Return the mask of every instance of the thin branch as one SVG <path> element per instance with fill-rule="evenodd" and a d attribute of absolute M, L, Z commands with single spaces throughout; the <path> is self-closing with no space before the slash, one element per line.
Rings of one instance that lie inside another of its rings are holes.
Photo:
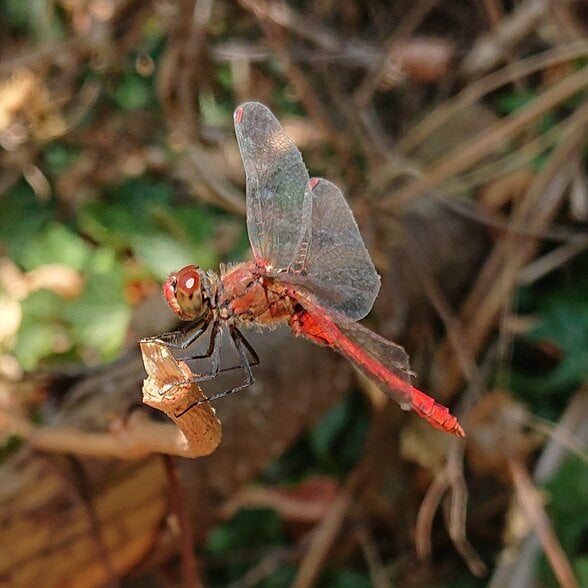
<path fill-rule="evenodd" d="M 355 92 L 354 101 L 359 109 L 365 108 L 371 100 L 387 71 L 387 66 L 390 60 L 390 56 L 396 46 L 402 38 L 406 38 L 410 36 L 420 23 L 439 1 L 437 0 L 421 0 L 416 2 L 400 24 L 383 44 L 383 48 L 373 69 L 366 74 L 359 87 Z"/>
<path fill-rule="evenodd" d="M 460 312 L 461 321 L 470 352 L 474 357 L 478 354 L 517 285 L 519 272 L 533 257 L 540 243 L 535 239 L 527 239 L 508 233 L 497 245 L 482 269 L 478 278 Z M 559 209 L 573 170 L 570 166 L 570 157 L 583 142 L 588 124 L 588 104 L 576 110 L 570 118 L 560 141 L 548 162 L 534 178 L 525 195 L 514 210 L 509 225 L 524 226 L 529 230 L 539 233 L 547 228 Z M 460 369 L 446 342 L 437 353 L 437 361 L 444 362 L 445 368 L 439 387 L 448 393 L 456 388 L 461 381 Z"/>
<path fill-rule="evenodd" d="M 196 562 L 194 554 L 194 547 L 192 523 L 187 509 L 182 486 L 178 473 L 177 465 L 172 456 L 164 455 L 163 459 L 168 481 L 171 507 L 177 518 L 179 529 L 179 550 L 181 557 L 184 584 L 186 588 L 201 588 L 203 585 L 198 576 Z"/>
<path fill-rule="evenodd" d="M 510 82 L 531 74 L 537 71 L 580 58 L 588 54 L 588 42 L 582 40 L 549 50 L 519 61 L 465 87 L 462 91 L 452 98 L 444 102 L 410 130 L 404 137 L 399 139 L 397 149 L 404 154 L 408 154 L 412 152 L 430 136 L 434 131 L 453 117 L 459 111 L 467 108 L 491 92 Z"/>
<path fill-rule="evenodd" d="M 354 492 L 361 478 L 360 470 L 356 470 L 350 476 L 345 486 L 333 502 L 331 507 L 321 522 L 313 532 L 308 547 L 306 555 L 300 566 L 295 580 L 292 588 L 306 588 L 315 584 L 319 575 L 325 560 L 340 530 L 347 513 L 352 504 Z"/>
<path fill-rule="evenodd" d="M 532 481 L 524 465 L 519 459 L 513 457 L 507 461 L 520 503 L 529 520 L 531 521 L 543 548 L 544 552 L 559 583 L 564 588 L 580 588 L 570 563 L 551 526 L 549 518 L 545 510 L 539 493 Z"/>
<path fill-rule="evenodd" d="M 537 484 L 542 484 L 550 480 L 555 474 L 563 461 L 569 454 L 569 450 L 575 447 L 584 447 L 588 438 L 588 393 L 587 389 L 580 389 L 569 404 L 557 425 L 550 433 L 552 438 L 544 449 L 535 466 L 533 481 Z M 494 570 L 492 579 L 489 583 L 489 588 L 530 588 L 534 585 L 533 574 L 536 559 L 540 553 L 541 545 L 533 528 L 525 537 L 514 543 L 509 543 L 505 545 L 498 559 L 498 563 Z"/>
<path fill-rule="evenodd" d="M 0 408 L 0 431 L 7 435 L 17 435 L 26 440 L 31 446 L 47 452 L 124 459 L 138 459 L 155 453 L 159 453 L 193 458 L 208 455 L 216 449 L 221 439 L 221 427 L 213 409 L 207 402 L 195 407 L 179 418 L 175 416 L 196 400 L 206 398 L 195 383 L 183 384 L 194 376 L 185 363 L 176 361 L 165 346 L 153 343 L 141 343 L 144 363 L 149 376 L 143 383 L 143 402 L 166 413 L 178 427 L 150 421 L 144 415 L 136 414 L 129 419 L 121 419 L 113 423 L 110 431 L 102 433 L 88 433 L 79 429 L 68 427 L 46 426 L 36 427 L 23 417 L 6 408 Z M 172 386 L 162 394 L 165 385 Z"/>
<path fill-rule="evenodd" d="M 469 142 L 455 150 L 430 168 L 425 176 L 410 184 L 395 194 L 393 198 L 383 201 L 381 206 L 383 210 L 392 211 L 399 210 L 427 192 L 436 188 L 445 181 L 468 169 L 490 154 L 501 148 L 513 137 L 528 125 L 546 113 L 588 86 L 588 68 L 584 68 L 565 78 L 559 83 L 549 88 L 524 109 L 520 110 L 500 121 L 478 134 Z M 581 108 L 576 112 L 580 114 Z"/>

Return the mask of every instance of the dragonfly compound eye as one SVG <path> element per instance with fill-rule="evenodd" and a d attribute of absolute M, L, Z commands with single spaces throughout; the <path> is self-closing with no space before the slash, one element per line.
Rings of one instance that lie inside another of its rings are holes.
<path fill-rule="evenodd" d="M 174 312 L 181 318 L 185 320 L 194 320 L 201 316 L 205 311 L 205 307 L 202 290 L 202 282 L 199 267 L 194 265 L 190 265 L 183 268 L 170 276 L 164 285 L 164 296 L 168 304 Z"/>
<path fill-rule="evenodd" d="M 194 293 L 199 291 L 201 282 L 200 278 L 199 269 L 197 266 L 187 266 L 177 273 L 177 290 L 186 296 L 191 299 L 193 297 Z"/>

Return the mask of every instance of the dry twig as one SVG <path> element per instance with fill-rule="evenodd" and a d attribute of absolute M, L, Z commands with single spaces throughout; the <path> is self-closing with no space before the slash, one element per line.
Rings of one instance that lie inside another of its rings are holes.
<path fill-rule="evenodd" d="M 351 474 L 347 482 L 333 502 L 331 507 L 323 519 L 317 526 L 313 532 L 304 558 L 300 566 L 295 580 L 292 588 L 304 588 L 314 585 L 317 580 L 325 560 L 340 530 L 347 513 L 352 504 L 354 492 L 362 478 L 360 469 Z"/>
<path fill-rule="evenodd" d="M 460 313 L 466 339 L 471 353 L 477 355 L 518 284 L 518 273 L 531 260 L 539 245 L 536 239 L 515 238 L 510 233 L 499 242 L 480 273 L 477 281 Z M 588 124 L 588 104 L 577 110 L 569 119 L 561 140 L 546 166 L 536 175 L 525 196 L 514 211 L 512 224 L 537 232 L 545 230 L 559 209 L 573 170 L 570 166 L 570 154 L 574 153 L 583 141 Z M 461 380 L 460 369 L 452 358 L 447 341 L 437 354 L 438 358 L 445 366 L 442 382 L 438 386 L 446 393 L 455 390 Z"/>
<path fill-rule="evenodd" d="M 550 0 L 523 0 L 509 17 L 501 19 L 493 31 L 481 38 L 466 57 L 462 65 L 462 71 L 467 76 L 472 76 L 487 71 L 493 67 L 502 59 L 507 57 L 515 45 L 536 28 L 541 19 L 544 18 L 551 5 Z"/>
<path fill-rule="evenodd" d="M 546 113 L 588 86 L 588 68 L 584 68 L 565 78 L 558 84 L 546 90 L 527 107 L 496 123 L 490 128 L 475 136 L 471 141 L 432 166 L 422 178 L 413 182 L 395 194 L 393 198 L 383 202 L 381 208 L 390 211 L 398 210 L 405 206 L 412 200 L 438 187 L 446 180 L 455 176 L 479 162 L 485 157 L 506 145 L 509 140 L 528 125 Z"/>
<path fill-rule="evenodd" d="M 219 444 L 221 436 L 221 426 L 210 403 L 202 403 L 185 412 L 186 408 L 198 401 L 206 398 L 198 386 L 193 380 L 194 376 L 185 362 L 177 361 L 166 346 L 150 342 L 141 342 L 141 349 L 143 360 L 148 376 L 143 385 L 143 403 L 164 412 L 177 426 L 183 434 L 184 438 L 182 443 L 175 446 L 170 446 L 167 451 L 160 452 L 185 457 L 197 457 L 212 453 Z"/>
<path fill-rule="evenodd" d="M 534 483 L 541 484 L 550 480 L 556 472 L 574 444 L 578 447 L 584 447 L 588 439 L 588 393 L 587 389 L 580 389 L 569 404 L 556 427 L 549 430 L 550 440 L 536 463 L 533 479 Z M 488 588 L 529 588 L 534 585 L 534 578 L 535 562 L 541 549 L 541 544 L 538 539 L 534 527 L 518 541 L 507 543 L 498 558 L 498 562 Z M 571 437 L 575 438 L 573 442 L 569 441 Z"/>
<path fill-rule="evenodd" d="M 180 418 L 175 415 L 195 400 L 206 398 L 195 384 L 173 386 L 162 395 L 163 386 L 192 379 L 193 375 L 186 364 L 177 362 L 166 347 L 151 343 L 141 343 L 145 366 L 149 376 L 144 382 L 143 395 L 145 404 L 164 412 L 176 423 L 178 427 L 149 421 L 142 415 L 133 415 L 130 419 L 118 421 L 112 425 L 111 431 L 102 433 L 91 433 L 68 427 L 48 426 L 36 427 L 25 418 L 8 409 L 0 409 L 0 429 L 7 435 L 19 435 L 32 446 L 43 451 L 108 458 L 137 459 L 156 453 L 189 457 L 209 455 L 217 447 L 221 437 L 221 427 L 212 407 L 207 402 L 189 411 Z"/>
<path fill-rule="evenodd" d="M 415 541 L 417 553 L 421 560 L 430 560 L 432 551 L 430 539 L 434 515 L 445 494 L 449 493 L 449 500 L 447 514 L 447 526 L 451 538 L 456 548 L 474 575 L 483 576 L 486 572 L 486 567 L 467 539 L 465 530 L 468 493 L 463 471 L 463 442 L 454 439 L 446 466 L 436 476 L 433 482 L 428 489 L 418 513 L 415 532 Z"/>
<path fill-rule="evenodd" d="M 580 588 L 570 563 L 553 530 L 539 493 L 532 481 L 525 467 L 519 459 L 512 457 L 508 462 L 511 474 L 519 499 L 520 504 L 528 518 L 532 523 L 534 530 L 537 535 L 552 569 L 562 588 Z"/>

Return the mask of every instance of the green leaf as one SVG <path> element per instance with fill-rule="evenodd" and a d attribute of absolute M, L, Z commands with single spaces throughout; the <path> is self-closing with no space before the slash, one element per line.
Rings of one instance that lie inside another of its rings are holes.
<path fill-rule="evenodd" d="M 580 586 L 588 586 L 588 556 L 583 556 L 578 558 L 573 562 Z"/>
<path fill-rule="evenodd" d="M 522 289 L 519 298 L 521 311 L 538 317 L 537 326 L 523 337 L 516 356 L 518 363 L 509 379 L 516 393 L 533 405 L 534 411 L 546 418 L 554 419 L 561 410 L 570 392 L 582 385 L 588 379 L 588 252 L 574 259 L 564 274 L 550 276 L 539 285 Z M 550 358 L 546 356 L 544 349 L 551 350 Z M 568 275 L 574 275 L 573 281 L 568 279 Z M 555 346 L 557 353 L 552 353 Z"/>
<path fill-rule="evenodd" d="M 225 126 L 228 118 L 226 109 L 218 104 L 213 93 L 209 91 L 204 90 L 199 92 L 199 105 L 202 116 L 206 124 L 220 127 Z"/>
<path fill-rule="evenodd" d="M 553 342 L 566 353 L 572 353 L 579 349 L 588 349 L 588 301 L 578 292 L 562 293 L 549 301 L 545 308 L 540 325 L 529 333 L 529 338 L 536 341 L 544 339 Z"/>
<path fill-rule="evenodd" d="M 309 440 L 314 451 L 317 456 L 324 458 L 329 456 L 337 440 L 343 432 L 349 417 L 349 407 L 348 402 L 343 401 L 329 411 L 318 425 L 313 428 L 309 433 Z"/>
<path fill-rule="evenodd" d="M 586 381 L 588 370 L 588 301 L 583 296 L 579 287 L 578 290 L 561 292 L 549 300 L 542 314 L 542 320 L 538 327 L 528 334 L 528 339 L 535 341 L 548 341 L 557 346 L 562 352 L 562 359 L 558 367 L 546 377 L 542 376 L 536 384 L 538 391 L 559 390 L 576 387 Z"/>
<path fill-rule="evenodd" d="M 85 204 L 79 213 L 79 220 L 82 230 L 96 241 L 101 244 L 118 249 L 129 247 L 131 235 L 142 234 L 147 234 L 159 229 L 159 223 L 156 219 L 156 211 L 168 209 L 173 210 L 171 199 L 172 195 L 171 189 L 167 183 L 153 181 L 149 179 L 138 178 L 129 180 L 111 188 L 103 202 L 93 202 Z"/>
<path fill-rule="evenodd" d="M 80 215 L 80 223 L 84 231 L 102 245 L 121 251 L 129 249 L 159 278 L 164 278 L 172 271 L 190 263 L 195 263 L 204 268 L 213 267 L 217 264 L 217 258 L 211 243 L 215 228 L 215 216 L 209 208 L 194 206 L 178 207 L 173 205 L 169 185 L 160 183 L 134 180 L 117 187 L 111 193 L 114 203 L 94 203 L 86 205 Z"/>
<path fill-rule="evenodd" d="M 111 250 L 102 249 L 95 252 L 88 260 L 84 274 L 85 282 L 82 295 L 75 300 L 64 300 L 51 291 L 39 290 L 31 295 L 22 302 L 23 320 L 14 345 L 14 352 L 25 369 L 33 369 L 41 360 L 57 353 L 75 353 L 93 361 L 114 359 L 124 342 L 132 312 L 124 297 L 125 280 L 124 271 Z"/>
<path fill-rule="evenodd" d="M 566 552 L 572 553 L 581 546 L 581 542 L 588 532 L 588 488 L 588 469 L 583 461 L 571 456 L 563 465 L 555 477 L 546 486 L 550 496 L 548 507 L 550 513 L 559 538 Z"/>
<path fill-rule="evenodd" d="M 360 573 L 356 571 L 342 568 L 344 569 L 329 570 L 326 574 L 323 575 L 321 585 L 328 586 L 333 586 L 339 588 L 372 588 L 372 583 L 368 574 L 366 573 Z M 388 586 L 392 588 L 392 584 Z"/>
<path fill-rule="evenodd" d="M 24 252 L 48 222 L 51 214 L 51 209 L 48 204 L 40 201 L 26 182 L 19 182 L 6 194 L 2 198 L 2 213 L 0 217 L 0 239 L 7 248 L 6 254 L 19 264 Z"/>
<path fill-rule="evenodd" d="M 344 398 L 341 402 L 328 412 L 324 418 L 314 427 L 310 431 L 308 437 L 313 452 L 320 463 L 320 469 L 325 473 L 336 475 L 356 462 L 361 453 L 366 432 L 368 420 L 364 404 L 358 396 L 352 394 Z"/>
<path fill-rule="evenodd" d="M 555 533 L 560 542 L 565 553 L 574 566 L 578 575 L 588 579 L 588 561 L 585 554 L 585 542 L 588 535 L 588 510 L 586 506 L 588 502 L 588 469 L 583 461 L 571 455 L 564 463 L 556 475 L 545 487 L 548 494 L 547 510 L 554 528 Z M 541 576 L 551 580 L 550 585 L 557 585 L 552 572 L 544 558 L 541 564 Z M 585 581 L 579 585 L 587 585 Z"/>
<path fill-rule="evenodd" d="M 61 319 L 61 312 L 63 308 L 63 300 L 54 293 L 47 290 L 40 290 L 33 293 L 22 302 L 22 321 L 13 348 L 13 352 L 25 370 L 31 370 L 37 367 L 40 360 L 55 353 L 57 340 L 61 340 L 61 349 L 69 348 L 67 341 L 67 334 Z"/>
<path fill-rule="evenodd" d="M 170 273 L 187 265 L 195 263 L 206 269 L 213 266 L 216 260 L 213 250 L 204 247 L 200 249 L 194 248 L 190 250 L 176 241 L 164 234 L 154 234 L 147 236 L 137 236 L 132 239 L 131 244 L 136 258 L 140 261 L 160 280 L 165 279 Z"/>
<path fill-rule="evenodd" d="M 90 247 L 75 233 L 62 224 L 58 223 L 52 223 L 31 240 L 22 253 L 21 262 L 25 269 L 30 270 L 44 265 L 56 263 L 64 264 L 78 270 L 83 268 L 91 253 Z"/>
<path fill-rule="evenodd" d="M 180 208 L 177 208 L 165 217 L 160 216 L 161 225 L 163 226 L 179 239 L 183 241 L 198 245 L 211 240 L 214 234 L 215 227 L 218 221 L 217 217 L 208 209 L 203 207 L 188 206 Z"/>
<path fill-rule="evenodd" d="M 64 306 L 63 317 L 69 322 L 73 340 L 82 350 L 97 351 L 103 361 L 113 359 L 119 351 L 124 342 L 131 317 L 131 310 L 124 297 L 124 271 L 116 260 L 112 251 L 100 250 L 94 255 L 87 273 L 84 291 L 82 297 Z"/>
<path fill-rule="evenodd" d="M 25 3 L 24 3 L 19 0 L 5 0 L 2 7 L 6 15 L 7 24 L 13 27 L 20 27 L 25 28 L 28 23 L 29 11 Z"/>
<path fill-rule="evenodd" d="M 145 108 L 149 103 L 153 101 L 153 95 L 150 82 L 148 79 L 133 73 L 125 76 L 114 93 L 114 98 L 117 104 L 124 110 L 131 111 Z"/>
<path fill-rule="evenodd" d="M 502 96 L 497 101 L 498 110 L 505 114 L 511 114 L 528 106 L 536 97 L 536 92 L 526 92 L 512 92 Z"/>
<path fill-rule="evenodd" d="M 70 167 L 75 160 L 78 154 L 71 148 L 60 143 L 56 142 L 45 146 L 44 155 L 49 172 L 53 174 L 60 174 Z"/>

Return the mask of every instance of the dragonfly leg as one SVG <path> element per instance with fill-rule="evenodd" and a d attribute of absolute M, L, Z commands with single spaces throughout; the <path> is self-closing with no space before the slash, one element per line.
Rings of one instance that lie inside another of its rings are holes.
<path fill-rule="evenodd" d="M 209 346 L 210 354 L 206 354 L 201 356 L 182 358 L 185 359 L 198 359 L 202 357 L 207 357 L 211 356 L 212 362 L 212 368 L 211 372 L 204 374 L 199 374 L 188 380 L 182 381 L 177 381 L 163 386 L 159 391 L 160 396 L 164 396 L 172 387 L 184 384 L 189 384 L 209 380 L 214 378 L 219 374 L 222 336 L 222 331 L 219 327 L 218 320 L 213 324 Z M 206 329 L 204 325 L 198 329 L 199 337 Z"/>
<path fill-rule="evenodd" d="M 206 353 L 200 356 L 186 358 L 189 359 L 198 359 L 210 357 L 212 362 L 212 368 L 210 372 L 196 375 L 189 381 L 194 382 L 200 382 L 210 380 L 215 378 L 221 370 L 220 370 L 222 342 L 222 331 L 218 320 L 213 325 L 208 349 Z"/>
<path fill-rule="evenodd" d="M 179 413 L 175 415 L 177 419 L 182 416 L 192 408 L 205 402 L 216 400 L 250 387 L 255 382 L 251 366 L 259 364 L 259 357 L 251 345 L 237 327 L 230 325 L 229 332 L 234 346 L 240 360 L 240 365 L 222 370 L 217 369 L 215 375 L 222 371 L 227 371 L 236 367 L 242 367 L 245 374 L 245 379 L 243 383 L 238 386 L 215 395 L 209 398 L 196 401 L 183 410 Z M 200 376 L 196 376 L 193 381 L 198 382 L 211 378 L 206 373 L 205 377 Z M 252 361 L 247 357 L 247 351 L 251 355 Z"/>
<path fill-rule="evenodd" d="M 253 347 L 240 331 L 235 327 L 233 327 L 234 331 L 240 342 L 249 353 L 252 359 L 249 362 L 245 356 L 245 362 L 247 362 L 249 366 L 254 366 L 259 364 L 260 360 L 258 355 Z M 239 348 L 236 343 L 234 339 L 233 340 L 239 354 Z M 240 366 L 234 366 L 237 367 L 242 367 Z M 232 367 L 228 369 L 233 369 Z"/>
<path fill-rule="evenodd" d="M 141 339 L 140 342 L 152 342 L 161 343 L 173 349 L 184 349 L 190 346 L 206 332 L 210 323 L 210 318 L 193 323 L 182 329 L 152 337 Z M 210 358 L 210 354 L 205 356 Z"/>
<path fill-rule="evenodd" d="M 220 345 L 220 341 L 217 341 L 217 337 L 219 330 L 219 322 L 215 321 L 212 327 L 208 347 L 205 353 L 196 355 L 191 355 L 183 356 L 176 359 L 185 361 L 189 360 L 210 358 L 212 356 L 215 349 L 215 346 Z M 208 322 L 203 332 L 208 328 Z M 193 339 L 192 342 L 193 342 L 197 339 Z M 202 333 L 197 336 L 199 337 Z"/>
<path fill-rule="evenodd" d="M 176 331 L 153 337 L 140 340 L 142 341 L 152 341 L 161 343 L 173 349 L 184 349 L 190 346 L 204 334 L 210 325 L 210 320 L 208 319 L 203 322 L 198 323 L 198 326 L 191 325 L 186 329 Z M 219 322 L 215 321 L 212 326 L 208 347 L 204 353 L 195 355 L 188 355 L 176 357 L 177 360 L 186 361 L 210 358 L 213 354 L 215 347 L 220 346 L 217 336 L 219 329 Z M 241 365 L 217 370 L 214 374 L 224 371 L 241 367 Z M 185 337 L 179 344 L 172 339 L 179 339 Z"/>
<path fill-rule="evenodd" d="M 217 332 L 220 327 L 220 323 L 218 322 L 213 324 L 209 345 L 207 351 L 202 355 L 179 357 L 178 359 L 186 361 L 190 360 L 207 358 L 212 356 L 215 349 L 221 347 L 220 336 L 217 339 Z M 216 369 L 213 362 L 213 370 L 208 374 L 202 374 L 195 377 L 194 381 L 205 381 L 213 378 L 220 373 L 243 368 L 243 363 L 241 362 L 237 365 L 227 367 L 219 368 L 220 364 L 220 350 Z M 236 330 L 241 338 L 243 344 L 251 357 L 248 361 L 249 365 L 254 366 L 260 363 L 259 358 L 255 350 L 245 338 L 240 331 Z"/>

